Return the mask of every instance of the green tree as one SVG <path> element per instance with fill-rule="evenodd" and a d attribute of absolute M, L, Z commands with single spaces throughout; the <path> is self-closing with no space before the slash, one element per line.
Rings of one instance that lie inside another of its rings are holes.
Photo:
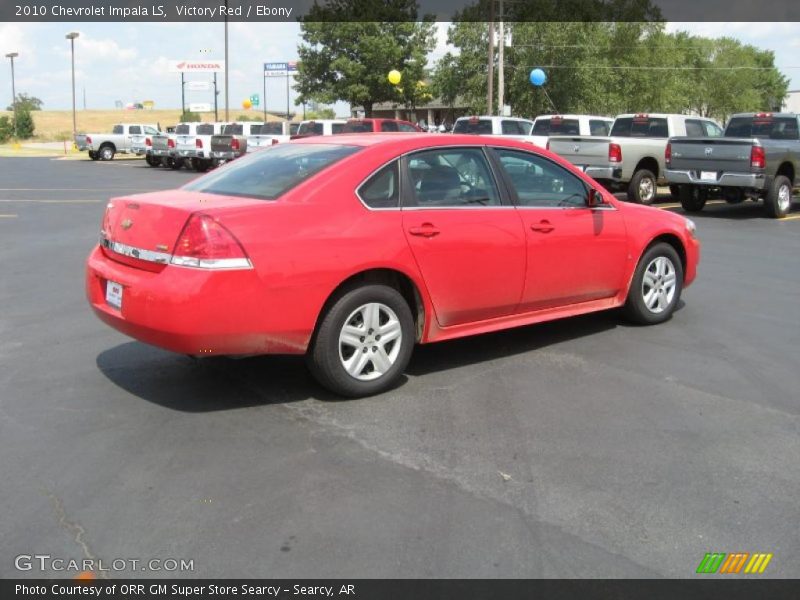
<path fill-rule="evenodd" d="M 432 93 L 440 99 L 442 103 L 448 107 L 450 111 L 450 121 L 453 122 L 453 109 L 462 91 L 461 74 L 458 70 L 458 59 L 452 54 L 448 52 L 438 61 L 435 67 L 432 78 Z"/>
<path fill-rule="evenodd" d="M 5 143 L 10 139 L 11 139 L 14 133 L 13 122 L 8 116 L 2 116 L 0 119 L 0 144 Z"/>
<path fill-rule="evenodd" d="M 201 122 L 202 120 L 200 115 L 187 110 L 182 113 L 179 122 L 183 123 L 196 122 Z"/>
<path fill-rule="evenodd" d="M 43 105 L 43 101 L 36 97 L 31 96 L 25 93 L 19 93 L 16 98 L 17 110 L 23 108 L 32 111 L 42 110 Z M 9 105 L 6 109 L 8 111 L 12 111 L 14 106 Z"/>
<path fill-rule="evenodd" d="M 301 22 L 302 41 L 298 48 L 299 62 L 295 88 L 299 94 L 298 103 L 314 100 L 326 103 L 344 101 L 364 108 L 366 116 L 371 116 L 374 103 L 389 101 L 416 102 L 417 83 L 424 80 L 427 55 L 435 44 L 433 16 L 418 16 L 416 0 L 364 0 L 357 3 L 346 0 L 331 0 L 323 6 L 315 4 Z M 387 81 L 388 71 L 398 69 L 403 74 L 402 93 Z"/>
<path fill-rule="evenodd" d="M 35 127 L 33 118 L 30 111 L 26 107 L 20 108 L 18 105 L 17 112 L 16 121 L 17 139 L 28 139 L 33 137 L 35 132 Z"/>
<path fill-rule="evenodd" d="M 318 108 L 317 110 L 310 110 L 306 112 L 306 120 L 327 119 L 335 119 L 336 115 L 335 110 L 329 107 L 322 108 Z"/>

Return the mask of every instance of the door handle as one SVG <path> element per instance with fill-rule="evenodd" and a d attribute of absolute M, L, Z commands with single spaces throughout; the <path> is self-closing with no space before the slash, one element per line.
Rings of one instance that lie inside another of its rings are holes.
<path fill-rule="evenodd" d="M 427 238 L 431 238 L 439 235 L 440 231 L 430 223 L 424 223 L 423 225 L 409 228 L 409 232 L 411 235 L 423 237 Z"/>
<path fill-rule="evenodd" d="M 535 223 L 530 225 L 531 230 L 543 233 L 548 233 L 554 230 L 554 228 L 549 221 L 543 220 L 538 223 Z"/>

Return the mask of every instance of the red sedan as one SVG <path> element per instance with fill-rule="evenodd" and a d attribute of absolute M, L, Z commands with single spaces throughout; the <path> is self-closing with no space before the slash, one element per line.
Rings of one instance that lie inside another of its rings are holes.
<path fill-rule="evenodd" d="M 143 342 L 188 355 L 306 354 L 313 375 L 326 387 L 342 395 L 363 396 L 386 390 L 401 377 L 416 343 L 429 343 L 619 307 L 637 322 L 654 325 L 670 318 L 684 288 L 694 280 L 700 251 L 693 223 L 680 215 L 619 201 L 591 179 L 554 154 L 518 141 L 463 135 L 357 134 L 299 140 L 250 155 L 177 190 L 115 198 L 107 205 L 99 244 L 89 255 L 86 273 L 87 298 L 100 320 Z"/>

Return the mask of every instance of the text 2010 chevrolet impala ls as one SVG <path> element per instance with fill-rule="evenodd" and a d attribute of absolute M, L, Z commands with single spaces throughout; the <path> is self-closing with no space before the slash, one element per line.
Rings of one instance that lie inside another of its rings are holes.
<path fill-rule="evenodd" d="M 96 314 L 109 325 L 137 339 L 172 351 L 194 355 L 306 354 L 312 372 L 322 385 L 342 395 L 361 396 L 385 391 L 401 377 L 416 343 L 428 343 L 623 306 L 631 319 L 648 324 L 666 321 L 675 309 L 683 288 L 694 280 L 700 252 L 693 222 L 681 216 L 643 206 L 620 203 L 592 180 L 555 155 L 519 141 L 464 135 L 443 136 L 401 133 L 314 137 L 283 144 L 247 156 L 178 190 L 115 198 L 109 202 L 102 226 L 101 242 L 87 259 L 86 294 Z"/>

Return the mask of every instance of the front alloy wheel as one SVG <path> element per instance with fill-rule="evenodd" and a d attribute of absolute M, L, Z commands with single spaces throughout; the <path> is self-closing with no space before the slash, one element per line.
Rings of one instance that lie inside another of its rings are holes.
<path fill-rule="evenodd" d="M 676 291 L 677 279 L 674 265 L 667 256 L 659 256 L 650 262 L 644 272 L 641 291 L 643 301 L 648 310 L 655 314 L 659 314 L 666 310 L 671 304 Z"/>
<path fill-rule="evenodd" d="M 312 374 L 323 386 L 340 395 L 352 397 L 368 396 L 385 391 L 395 385 L 409 362 L 415 341 L 414 321 L 408 302 L 397 289 L 382 284 L 372 284 L 354 288 L 340 294 L 322 317 L 307 355 L 307 361 Z"/>
<path fill-rule="evenodd" d="M 657 324 L 669 319 L 677 306 L 681 294 L 684 277 L 683 266 L 675 248 L 668 243 L 660 242 L 647 249 L 637 265 L 624 309 L 629 319 L 640 324 Z"/>

